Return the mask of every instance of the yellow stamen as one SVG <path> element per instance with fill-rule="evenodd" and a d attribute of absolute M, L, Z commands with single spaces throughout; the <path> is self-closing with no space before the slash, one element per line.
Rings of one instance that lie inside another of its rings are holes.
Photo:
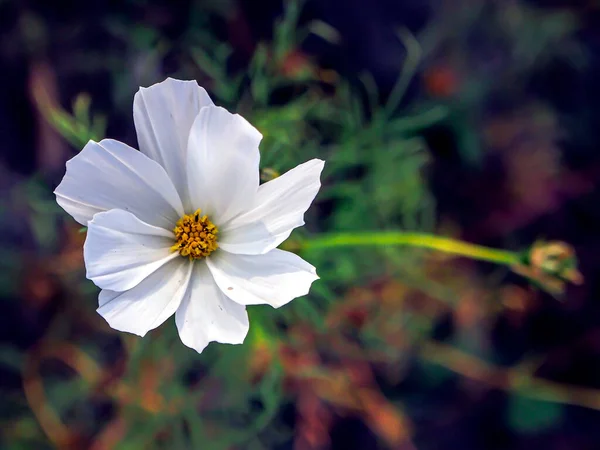
<path fill-rule="evenodd" d="M 202 258 L 207 256 L 218 248 L 217 240 L 218 228 L 210 221 L 206 215 L 201 216 L 201 210 L 199 209 L 192 214 L 186 214 L 177 222 L 173 231 L 176 238 L 176 244 L 171 247 L 171 251 L 178 251 L 181 256 L 187 257 L 191 260 Z"/>

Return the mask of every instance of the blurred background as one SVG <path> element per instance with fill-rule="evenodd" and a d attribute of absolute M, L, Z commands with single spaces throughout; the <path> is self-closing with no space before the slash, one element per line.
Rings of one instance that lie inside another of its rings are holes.
<path fill-rule="evenodd" d="M 600 256 L 600 153 L 600 2 L 594 0 L 309 0 L 298 2 L 274 0 L 82 1 L 0 0 L 0 396 L 0 448 L 8 450 L 53 449 L 309 449 L 508 449 L 600 449 L 600 305 L 598 299 Z M 212 344 L 200 355 L 180 343 L 172 318 L 143 339 L 113 331 L 95 312 L 98 291 L 84 276 L 81 227 L 56 205 L 52 192 L 64 174 L 65 164 L 89 139 L 114 138 L 138 147 L 131 113 L 134 92 L 168 77 L 198 80 L 217 104 L 242 114 L 262 132 L 261 163 L 263 181 L 315 156 L 327 160 L 322 189 L 306 217 L 307 227 L 295 231 L 285 248 L 300 249 L 302 242 L 329 232 L 419 231 L 447 236 L 486 246 L 522 252 L 539 239 L 564 241 L 576 249 L 585 283 L 549 295 L 542 280 L 526 279 L 503 267 L 406 247 L 349 247 L 301 252 L 322 276 L 308 295 L 282 308 L 251 307 L 251 332 L 242 346 Z"/>

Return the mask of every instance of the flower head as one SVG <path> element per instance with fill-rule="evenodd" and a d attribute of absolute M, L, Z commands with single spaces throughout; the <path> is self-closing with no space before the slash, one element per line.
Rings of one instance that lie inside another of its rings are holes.
<path fill-rule="evenodd" d="M 90 141 L 79 154 L 68 162 L 65 176 L 55 191 L 58 203 L 78 222 L 88 227 L 84 256 L 88 278 L 101 288 L 98 311 L 112 328 L 143 336 L 174 314 L 181 339 L 184 344 L 200 352 L 212 341 L 235 344 L 242 343 L 249 329 L 246 305 L 263 304 L 279 307 L 308 292 L 312 282 L 318 278 L 314 267 L 296 255 L 275 248 L 288 237 L 293 229 L 304 224 L 303 216 L 319 190 L 324 161 L 313 159 L 266 183 L 259 185 L 259 144 L 263 136 L 242 117 L 214 105 L 207 93 L 194 82 L 169 79 L 148 88 L 140 88 L 134 99 L 134 119 L 140 151 L 114 140 Z"/>
<path fill-rule="evenodd" d="M 524 256 L 523 263 L 511 267 L 514 272 L 527 277 L 540 287 L 554 295 L 563 295 L 567 282 L 579 285 L 584 282 L 583 276 L 577 268 L 577 259 L 574 249 L 569 245 L 560 241 L 553 241 L 547 242 L 540 240 L 533 245 Z"/>

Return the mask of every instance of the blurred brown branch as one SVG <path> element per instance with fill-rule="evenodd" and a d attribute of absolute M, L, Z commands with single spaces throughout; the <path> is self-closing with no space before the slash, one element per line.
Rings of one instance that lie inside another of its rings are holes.
<path fill-rule="evenodd" d="M 420 348 L 420 357 L 425 360 L 444 367 L 458 374 L 486 385 L 492 387 L 516 393 L 525 397 L 538 400 L 579 406 L 596 410 L 600 410 L 600 390 L 570 385 L 554 382 L 537 377 L 520 367 L 508 368 L 503 368 L 492 365 L 451 346 L 437 342 L 427 341 Z"/>

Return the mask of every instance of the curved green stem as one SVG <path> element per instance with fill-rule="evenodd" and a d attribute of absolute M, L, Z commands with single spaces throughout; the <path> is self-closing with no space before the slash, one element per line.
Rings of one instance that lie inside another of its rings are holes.
<path fill-rule="evenodd" d="M 520 262 L 519 254 L 510 251 L 494 249 L 449 238 L 423 233 L 407 233 L 395 231 L 380 231 L 378 232 L 361 232 L 335 233 L 325 234 L 303 242 L 302 249 L 308 251 L 338 247 L 377 246 L 408 246 L 422 248 L 426 248 L 479 260 L 511 266 Z"/>

